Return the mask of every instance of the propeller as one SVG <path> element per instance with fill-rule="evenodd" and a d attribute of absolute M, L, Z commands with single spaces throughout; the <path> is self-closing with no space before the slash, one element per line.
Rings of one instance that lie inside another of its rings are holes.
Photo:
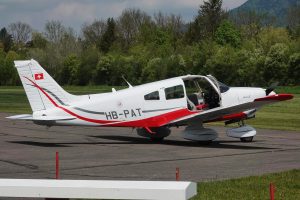
<path fill-rule="evenodd" d="M 273 90 L 274 92 L 274 89 L 278 86 L 279 82 L 275 82 L 271 84 L 265 91 L 266 91 L 266 95 L 268 96 Z"/>

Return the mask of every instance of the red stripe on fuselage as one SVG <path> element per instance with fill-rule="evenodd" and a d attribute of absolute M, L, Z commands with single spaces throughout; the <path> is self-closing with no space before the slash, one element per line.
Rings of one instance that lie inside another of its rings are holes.
<path fill-rule="evenodd" d="M 128 127 L 159 127 L 168 124 L 169 122 L 174 120 L 180 118 L 193 114 L 197 113 L 200 111 L 196 111 L 192 112 L 186 108 L 185 108 L 183 109 L 182 109 L 174 111 L 160 115 L 148 118 L 134 121 L 127 121 L 115 124 L 109 125 L 111 126 L 115 126 L 115 127 L 119 126 Z"/>
<path fill-rule="evenodd" d="M 102 120 L 87 118 L 79 115 L 63 107 L 58 105 L 43 89 L 34 82 L 28 78 L 24 77 L 25 78 L 29 81 L 43 93 L 49 100 L 54 106 L 61 109 L 67 113 L 81 120 L 94 123 L 100 124 L 104 126 L 125 127 L 159 127 L 165 125 L 171 121 L 176 119 L 179 118 L 183 117 L 199 112 L 199 111 L 195 112 L 191 112 L 186 108 L 174 111 L 157 116 L 151 117 L 146 119 L 142 119 L 133 121 L 116 121 Z"/>

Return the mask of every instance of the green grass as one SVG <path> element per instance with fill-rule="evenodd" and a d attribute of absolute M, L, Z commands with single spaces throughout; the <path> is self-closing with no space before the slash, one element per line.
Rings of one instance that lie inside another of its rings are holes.
<path fill-rule="evenodd" d="M 269 105 L 263 108 L 256 113 L 256 118 L 248 121 L 250 125 L 252 125 L 258 128 L 269 128 L 281 130 L 287 130 L 300 131 L 300 86 L 296 87 L 281 87 L 277 89 L 277 93 L 289 93 L 294 94 L 294 98 L 292 100 L 285 102 L 281 102 Z"/>
<path fill-rule="evenodd" d="M 17 113 L 30 113 L 32 112 L 23 87 L 11 86 L 1 86 L 0 89 L 0 112 Z M 67 86 L 63 88 L 69 92 L 73 94 L 79 95 L 88 94 L 93 94 L 97 93 L 110 92 L 112 88 L 113 87 L 107 86 Z M 121 89 L 125 87 L 123 87 L 117 86 L 116 89 Z"/>
<path fill-rule="evenodd" d="M 290 171 L 268 174 L 260 176 L 252 176 L 243 178 L 220 181 L 202 182 L 198 183 L 197 190 L 197 195 L 190 200 L 266 200 L 270 199 L 269 187 L 271 182 L 275 187 L 275 200 L 300 200 L 300 170 L 290 170 Z"/>
<path fill-rule="evenodd" d="M 300 170 L 290 170 L 292 171 L 262 175 L 264 176 L 254 176 L 236 179 L 229 180 L 208 182 L 198 183 L 198 195 L 191 200 L 195 200 L 232 200 L 237 199 L 248 200 L 256 200 L 269 199 L 269 184 L 272 182 L 275 186 L 275 200 L 283 199 L 288 200 L 293 200 L 300 199 Z"/>
<path fill-rule="evenodd" d="M 294 94 L 294 99 L 287 102 L 282 102 L 266 106 L 261 109 L 257 114 L 255 119 L 247 120 L 247 123 L 257 128 L 275 129 L 282 130 L 300 131 L 300 85 L 295 87 L 280 87 L 275 91 L 278 93 L 289 93 Z M 24 91 L 22 87 L 5 87 L 1 86 L 0 89 L 0 112 L 21 113 L 31 113 L 30 107 Z M 82 87 L 78 86 L 68 86 L 64 87 L 67 91 L 73 94 L 87 94 L 105 92 L 111 91 L 111 86 L 86 86 Z M 223 125 L 223 123 L 212 123 L 215 125 Z M 120 89 L 123 87 L 116 87 L 116 89 Z"/>

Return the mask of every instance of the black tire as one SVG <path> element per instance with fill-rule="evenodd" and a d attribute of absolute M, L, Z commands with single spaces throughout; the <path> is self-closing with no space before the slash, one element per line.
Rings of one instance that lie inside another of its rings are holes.
<path fill-rule="evenodd" d="M 209 141 L 198 141 L 197 140 L 198 144 L 203 145 L 210 145 L 214 142 L 211 140 L 207 140 Z"/>
<path fill-rule="evenodd" d="M 252 142 L 254 137 L 252 136 L 250 137 L 246 137 L 240 138 L 240 141 L 243 142 Z"/>
<path fill-rule="evenodd" d="M 158 138 L 160 137 L 154 137 L 149 139 L 151 140 L 149 141 L 156 142 L 162 142 L 164 139 L 164 137 Z"/>

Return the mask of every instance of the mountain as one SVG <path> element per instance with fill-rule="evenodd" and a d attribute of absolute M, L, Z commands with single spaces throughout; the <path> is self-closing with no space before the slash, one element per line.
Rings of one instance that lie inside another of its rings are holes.
<path fill-rule="evenodd" d="M 272 16 L 276 17 L 277 21 L 277 25 L 282 26 L 286 26 L 287 24 L 286 19 L 288 12 L 289 8 L 297 6 L 300 6 L 300 0 L 249 0 L 240 6 L 230 11 L 229 14 L 231 15 L 241 11 L 254 11 L 258 13 L 263 13 Z"/>

